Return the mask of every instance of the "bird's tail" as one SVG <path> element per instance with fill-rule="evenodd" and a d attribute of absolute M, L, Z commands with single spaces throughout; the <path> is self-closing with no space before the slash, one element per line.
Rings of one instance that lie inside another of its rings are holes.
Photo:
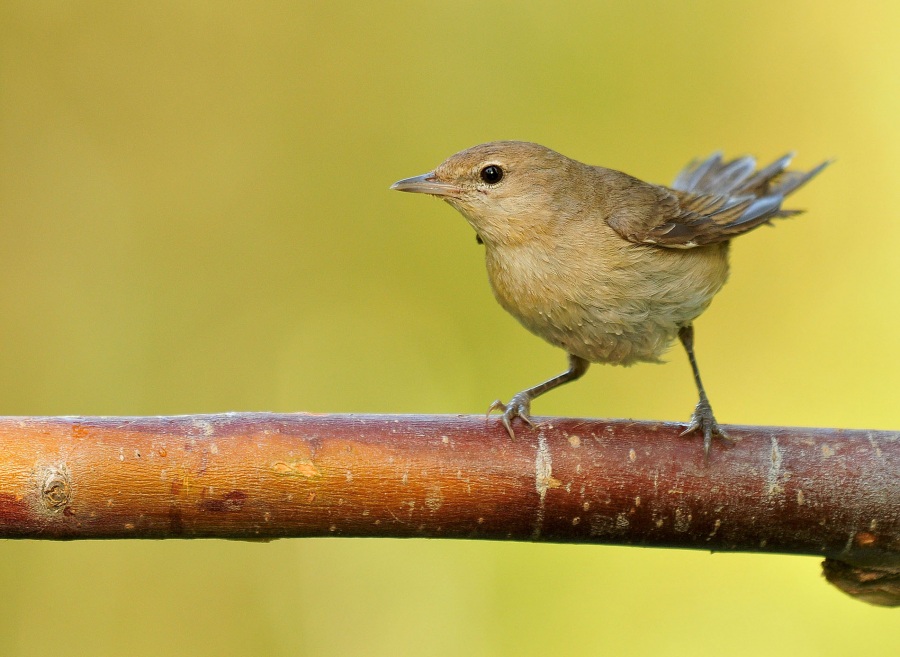
<path fill-rule="evenodd" d="M 756 159 L 751 156 L 743 156 L 730 161 L 723 161 L 721 152 L 717 152 L 704 160 L 693 160 L 678 174 L 671 188 L 692 194 L 748 199 L 770 197 L 786 197 L 814 177 L 832 162 L 826 161 L 806 172 L 787 170 L 795 153 L 789 153 L 767 166 L 756 171 Z M 800 211 L 778 210 L 774 216 L 782 217 L 796 214 Z"/>

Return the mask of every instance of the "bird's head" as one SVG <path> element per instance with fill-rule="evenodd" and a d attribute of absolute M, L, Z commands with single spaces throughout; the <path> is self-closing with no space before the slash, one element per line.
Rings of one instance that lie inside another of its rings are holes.
<path fill-rule="evenodd" d="M 549 229 L 549 224 L 563 219 L 573 208 L 569 190 L 580 164 L 554 151 L 534 143 L 511 141 L 501 141 L 478 145 L 451 156 L 431 172 L 396 182 L 390 189 L 428 194 L 445 200 L 464 216 L 487 245 L 513 245 L 535 238 Z"/>

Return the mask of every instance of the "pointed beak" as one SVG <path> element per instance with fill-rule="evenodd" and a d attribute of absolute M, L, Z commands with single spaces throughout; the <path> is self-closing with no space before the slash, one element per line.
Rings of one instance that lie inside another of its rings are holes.
<path fill-rule="evenodd" d="M 434 171 L 421 175 L 401 180 L 393 184 L 389 189 L 398 191 L 420 193 L 444 197 L 445 196 L 454 196 L 463 191 L 457 186 L 437 180 Z"/>

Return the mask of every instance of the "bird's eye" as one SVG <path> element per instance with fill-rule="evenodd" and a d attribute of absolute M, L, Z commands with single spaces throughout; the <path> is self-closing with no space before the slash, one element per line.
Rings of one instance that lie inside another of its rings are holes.
<path fill-rule="evenodd" d="M 485 183 L 493 185 L 498 183 L 502 180 L 504 173 L 501 167 L 494 165 L 488 165 L 483 168 L 480 173 L 480 177 Z"/>

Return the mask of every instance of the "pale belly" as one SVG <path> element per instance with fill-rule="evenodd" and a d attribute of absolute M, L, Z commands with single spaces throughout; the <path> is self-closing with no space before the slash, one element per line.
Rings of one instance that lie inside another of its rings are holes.
<path fill-rule="evenodd" d="M 552 263 L 542 256 L 538 264 L 530 257 L 501 261 L 488 257 L 488 271 L 494 293 L 501 305 L 533 333 L 573 354 L 591 362 L 627 365 L 641 361 L 657 362 L 677 335 L 680 328 L 689 324 L 706 309 L 727 278 L 727 245 L 721 244 L 687 251 L 673 251 L 640 246 L 615 263 L 601 262 L 588 269 L 583 266 L 572 266 L 568 261 Z"/>

